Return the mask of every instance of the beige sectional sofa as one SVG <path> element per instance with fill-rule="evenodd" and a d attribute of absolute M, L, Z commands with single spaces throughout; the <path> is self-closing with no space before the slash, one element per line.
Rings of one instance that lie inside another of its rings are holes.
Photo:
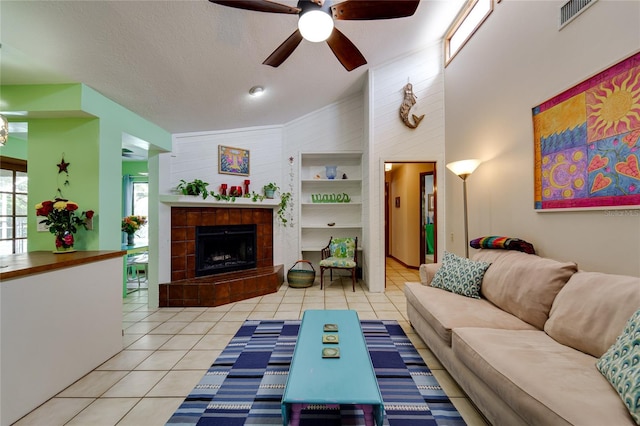
<path fill-rule="evenodd" d="M 482 279 L 480 300 L 429 286 L 440 264 L 421 265 L 421 283 L 405 283 L 408 316 L 412 326 L 492 425 L 519 425 L 635 425 L 633 419 L 616 391 L 596 367 L 596 361 L 615 341 L 629 319 L 640 307 L 640 278 L 580 271 L 574 263 L 557 261 L 515 251 L 482 249 L 472 259 L 491 263 Z"/>

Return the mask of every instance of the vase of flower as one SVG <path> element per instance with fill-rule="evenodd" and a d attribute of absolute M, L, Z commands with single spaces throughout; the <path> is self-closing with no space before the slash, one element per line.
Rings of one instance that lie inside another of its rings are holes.
<path fill-rule="evenodd" d="M 55 234 L 55 241 L 56 253 L 65 253 L 74 252 L 74 237 L 72 232 L 66 230 L 64 231 L 60 231 Z"/>
<path fill-rule="evenodd" d="M 36 205 L 36 215 L 44 219 L 38 219 L 39 223 L 48 226 L 49 232 L 55 236 L 55 245 L 56 249 L 53 253 L 64 253 L 74 251 L 74 235 L 80 226 L 88 230 L 94 215 L 94 210 L 89 210 L 78 213 L 78 204 L 70 200 L 59 198 L 52 200 L 46 200 Z"/>
<path fill-rule="evenodd" d="M 148 222 L 146 216 L 136 215 L 131 215 L 123 218 L 121 224 L 121 230 L 127 234 L 127 245 L 131 246 L 134 245 L 134 234 L 143 226 Z"/>

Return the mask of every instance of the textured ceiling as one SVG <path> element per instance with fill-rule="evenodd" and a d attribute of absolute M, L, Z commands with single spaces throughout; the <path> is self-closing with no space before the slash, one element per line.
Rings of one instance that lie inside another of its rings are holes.
<path fill-rule="evenodd" d="M 0 5 L 1 66 L 0 83 L 5 84 L 39 84 L 80 82 L 172 133 L 241 128 L 250 126 L 283 124 L 361 90 L 367 70 L 419 49 L 440 39 L 465 0 L 423 0 L 412 17 L 390 20 L 368 21 L 337 21 L 336 25 L 362 52 L 369 64 L 348 73 L 333 55 L 326 43 L 313 43 L 303 40 L 294 53 L 278 69 L 261 64 L 297 27 L 297 16 L 247 11 L 213 4 L 206 0 L 70 1 L 2 1 Z M 260 98 L 249 97 L 248 90 L 255 85 L 265 86 L 265 94 Z M 282 0 L 285 4 L 295 5 L 296 1 Z"/>

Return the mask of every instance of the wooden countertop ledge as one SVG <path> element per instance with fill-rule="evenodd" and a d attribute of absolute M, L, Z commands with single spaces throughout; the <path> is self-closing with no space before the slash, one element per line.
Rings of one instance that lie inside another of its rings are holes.
<path fill-rule="evenodd" d="M 70 267 L 123 256 L 126 255 L 126 251 L 120 250 L 115 251 L 78 251 L 71 253 L 55 254 L 50 251 L 37 251 L 12 255 L 0 256 L 0 281 L 15 278 L 27 276 L 48 271 Z"/>

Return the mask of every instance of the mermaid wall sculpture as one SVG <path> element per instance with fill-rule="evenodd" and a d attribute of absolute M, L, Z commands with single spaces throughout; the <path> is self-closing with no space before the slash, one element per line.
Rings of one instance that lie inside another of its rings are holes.
<path fill-rule="evenodd" d="M 403 88 L 404 94 L 404 98 L 400 108 L 400 116 L 405 125 L 410 128 L 413 129 L 417 128 L 421 121 L 424 117 L 424 115 L 418 116 L 411 114 L 412 119 L 413 117 L 413 121 L 412 123 L 409 116 L 411 108 L 416 104 L 416 97 L 413 92 L 411 83 L 407 83 Z"/>

